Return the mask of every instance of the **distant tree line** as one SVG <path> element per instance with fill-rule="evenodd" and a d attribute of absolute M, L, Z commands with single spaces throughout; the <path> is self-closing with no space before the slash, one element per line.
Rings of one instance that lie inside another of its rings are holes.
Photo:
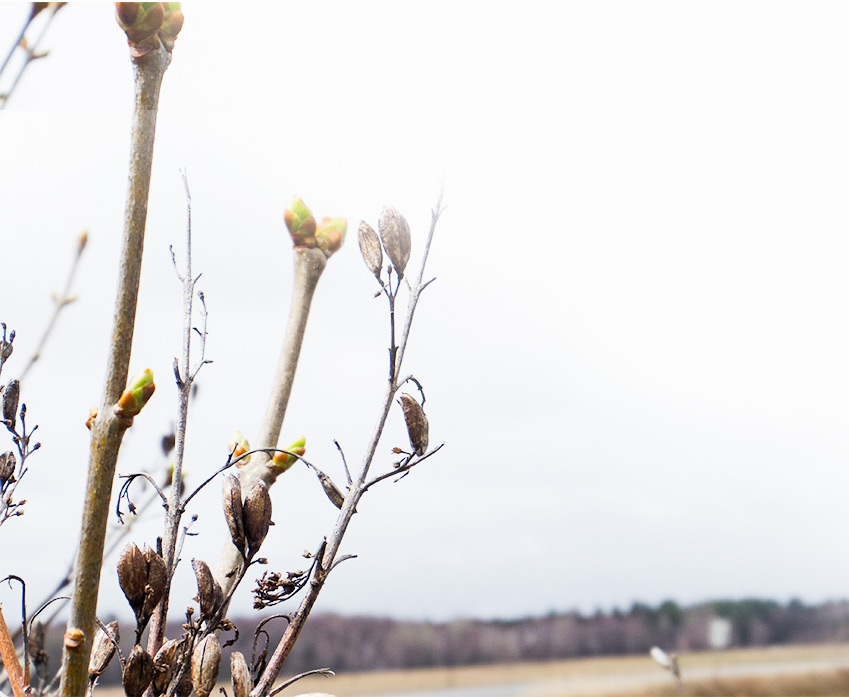
<path fill-rule="evenodd" d="M 576 657 L 646 653 L 654 644 L 676 651 L 710 650 L 710 627 L 717 617 L 730 622 L 730 647 L 849 641 L 849 600 L 809 606 L 795 599 L 784 605 L 767 599 L 717 600 L 684 608 L 670 599 L 656 606 L 635 602 L 629 610 L 585 614 L 569 612 L 509 620 L 456 620 L 448 622 L 417 622 L 374 617 L 314 614 L 287 662 L 287 673 L 297 673 L 321 666 L 339 671 L 416 668 L 524 661 L 540 661 Z M 259 654 L 266 645 L 274 647 L 286 626 L 283 618 L 267 622 L 268 641 L 263 635 L 256 648 Z M 233 647 L 250 658 L 254 636 L 242 633 Z M 53 645 L 52 656 L 58 656 L 62 632 L 49 632 L 48 649 Z M 119 676 L 104 675 L 104 679 L 119 682 Z M 177 626 L 169 628 L 168 637 L 177 634 Z M 121 635 L 133 636 L 129 625 Z M 222 643 L 231 637 L 222 634 Z"/>

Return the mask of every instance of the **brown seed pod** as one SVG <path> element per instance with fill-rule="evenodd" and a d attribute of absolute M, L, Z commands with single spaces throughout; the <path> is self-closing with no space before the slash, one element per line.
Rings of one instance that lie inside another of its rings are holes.
<path fill-rule="evenodd" d="M 409 226 L 405 218 L 394 208 L 385 208 L 380 215 L 378 227 L 383 246 L 399 277 L 403 277 L 404 271 L 409 260 L 411 249 L 411 239 Z"/>
<path fill-rule="evenodd" d="M 138 617 L 144 604 L 145 594 L 145 587 L 147 583 L 147 565 L 143 554 L 136 544 L 131 542 L 124 549 L 120 555 L 117 568 L 119 584 L 132 609 Z"/>
<path fill-rule="evenodd" d="M 341 509 L 344 503 L 345 497 L 338 488 L 328 476 L 322 472 L 317 472 L 318 476 L 322 486 L 327 496 L 334 505 L 339 509 Z"/>
<path fill-rule="evenodd" d="M 258 481 L 249 491 L 245 500 L 243 509 L 244 527 L 248 544 L 248 556 L 252 555 L 259 549 L 267 534 L 271 523 L 272 508 L 270 496 L 264 482 Z"/>
<path fill-rule="evenodd" d="M 17 379 L 13 379 L 5 386 L 2 396 L 2 418 L 8 422 L 10 428 L 14 430 L 16 426 L 16 421 L 20 392 L 20 384 Z"/>
<path fill-rule="evenodd" d="M 224 478 L 223 491 L 223 502 L 224 512 L 233 543 L 240 552 L 244 555 L 246 540 L 244 526 L 244 520 L 240 480 L 235 475 L 228 475 Z"/>
<path fill-rule="evenodd" d="M 230 663 L 231 681 L 233 689 L 234 697 L 249 697 L 251 691 L 253 687 L 251 676 L 246 660 L 243 654 L 239 652 L 232 652 L 230 658 Z"/>
<path fill-rule="evenodd" d="M 214 635 L 210 634 L 196 646 L 192 654 L 191 669 L 192 686 L 199 697 L 208 697 L 215 686 L 219 671 L 221 659 L 221 649 L 219 641 Z"/>
<path fill-rule="evenodd" d="M 200 607 L 200 614 L 202 619 L 207 619 L 211 618 L 220 605 L 223 599 L 223 594 L 220 586 L 214 578 L 208 565 L 203 560 L 192 560 L 192 566 L 195 572 L 198 588 L 198 593 L 197 597 Z"/>
<path fill-rule="evenodd" d="M 153 689 L 155 694 L 160 695 L 165 693 L 173 677 L 181 656 L 179 656 L 182 641 L 173 639 L 165 642 L 157 653 L 154 659 L 154 666 Z"/>
<path fill-rule="evenodd" d="M 119 629 L 119 625 L 117 621 L 113 621 L 106 625 L 106 631 L 99 629 L 94 639 L 93 646 L 88 669 L 90 678 L 100 676 L 104 671 L 110 662 L 114 655 L 116 650 L 116 643 L 120 640 Z"/>
<path fill-rule="evenodd" d="M 14 474 L 16 466 L 16 457 L 12 451 L 7 451 L 7 452 L 0 454 L 0 485 L 4 484 L 12 478 Z"/>
<path fill-rule="evenodd" d="M 358 236 L 360 250 L 364 261 L 367 267 L 375 276 L 379 281 L 382 267 L 383 257 L 381 244 L 377 234 L 371 226 L 364 221 L 360 221 Z"/>
<path fill-rule="evenodd" d="M 399 399 L 399 402 L 403 410 L 411 445 L 415 454 L 421 456 L 426 451 L 428 444 L 428 421 L 420 404 L 410 395 L 403 392 Z"/>
<path fill-rule="evenodd" d="M 145 593 L 145 598 L 142 610 L 143 616 L 146 620 L 152 615 L 153 611 L 162 598 L 164 594 L 167 582 L 167 567 L 164 560 L 152 549 L 145 544 L 143 554 L 147 570 Z"/>
<path fill-rule="evenodd" d="M 123 668 L 122 683 L 125 693 L 129 697 L 141 697 L 153 679 L 154 671 L 154 661 L 140 645 L 135 645 Z"/>

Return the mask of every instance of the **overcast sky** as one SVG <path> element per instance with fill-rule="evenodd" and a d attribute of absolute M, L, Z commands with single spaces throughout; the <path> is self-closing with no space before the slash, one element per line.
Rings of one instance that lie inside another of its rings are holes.
<path fill-rule="evenodd" d="M 170 363 L 180 351 L 180 291 L 167 250 L 184 248 L 185 207 L 179 169 L 187 168 L 193 199 L 194 262 L 209 309 L 208 359 L 191 412 L 186 466 L 191 485 L 224 462 L 228 437 L 238 427 L 251 439 L 259 427 L 289 307 L 292 256 L 281 213 L 292 195 L 302 196 L 318 215 L 346 215 L 352 232 L 319 284 L 282 440 L 307 435 L 309 459 L 343 480 L 334 437 L 357 463 L 377 418 L 386 364 L 387 313 L 357 250 L 355 227 L 392 204 L 409 218 L 418 252 L 443 181 L 447 207 L 437 231 L 428 274 L 437 277 L 420 304 L 405 367 L 425 385 L 432 443 L 445 449 L 402 481 L 367 493 L 341 550 L 359 557 L 334 571 L 317 609 L 416 618 L 505 617 L 674 599 L 682 603 L 745 595 L 815 601 L 848 596 L 849 328 L 849 206 L 848 7 L 842 3 L 731 2 L 463 3 L 435 0 L 427 3 L 345 2 L 232 5 L 184 2 L 186 20 L 162 88 L 138 321 L 130 372 L 152 367 L 160 387 L 125 439 L 118 472 L 160 468 L 158 439 L 177 419 Z M 26 516 L 0 527 L 0 572 L 25 576 L 33 599 L 45 593 L 70 559 L 78 534 L 89 440 L 83 421 L 101 397 L 125 194 L 132 81 L 126 44 L 107 3 L 71 3 L 59 13 L 40 46 L 50 55 L 31 66 L 0 119 L 0 319 L 19 334 L 3 379 L 21 371 L 49 316 L 52 291 L 60 291 L 81 229 L 91 233 L 74 292 L 41 361 L 23 383 L 23 395 L 43 444 L 18 492 L 28 499 Z M 292 570 L 330 529 L 336 512 L 306 468 L 294 468 L 272 490 L 276 526 L 263 549 L 274 570 Z M 183 553 L 175 608 L 194 595 L 190 558 L 216 562 L 225 527 L 216 483 L 190 509 L 200 517 Z M 12 42 L 29 5 L 0 4 L 0 50 Z M 378 471 L 392 466 L 391 446 L 407 442 L 398 409 L 379 450 Z M 126 612 L 114 573 L 104 575 L 100 613 Z M 132 537 L 151 544 L 161 527 L 156 506 Z M 235 601 L 239 612 L 251 605 L 247 583 Z M 0 602 L 17 602 L 6 588 Z"/>

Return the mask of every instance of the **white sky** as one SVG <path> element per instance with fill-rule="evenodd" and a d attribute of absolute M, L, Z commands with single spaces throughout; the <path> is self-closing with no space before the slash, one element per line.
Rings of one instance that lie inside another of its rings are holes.
<path fill-rule="evenodd" d="M 355 227 L 391 204 L 405 213 L 420 244 L 443 179 L 447 205 L 428 268 L 439 280 L 424 294 L 406 365 L 427 387 L 432 443 L 446 442 L 445 451 L 398 484 L 379 487 L 363 501 L 342 550 L 360 556 L 336 570 L 317 609 L 423 618 L 510 616 L 675 599 L 681 602 L 748 595 L 816 601 L 847 595 L 849 364 L 847 241 L 849 172 L 848 9 L 844 3 L 727 2 L 465 3 L 286 3 L 236 10 L 222 4 L 184 2 L 186 21 L 163 84 L 138 321 L 131 371 L 152 367 L 160 388 L 124 442 L 120 473 L 155 466 L 160 435 L 175 420 L 176 398 L 169 365 L 179 350 L 180 292 L 170 266 L 169 243 L 183 249 L 184 203 L 178 168 L 187 167 L 193 196 L 194 260 L 210 310 L 208 357 L 191 417 L 186 468 L 195 483 L 223 462 L 230 432 L 258 430 L 288 308 L 292 258 L 281 212 L 293 194 L 301 195 L 318 215 L 346 215 L 352 232 L 320 284 L 282 440 L 307 435 L 308 457 L 342 480 L 333 437 L 357 463 L 377 415 L 386 359 L 386 313 L 357 251 Z M 130 58 L 108 3 L 72 3 L 60 12 L 42 43 L 51 55 L 33 65 L 0 120 L 0 319 L 17 330 L 16 352 L 3 377 L 13 378 L 34 346 L 50 310 L 50 292 L 61 288 L 80 229 L 91 231 L 76 294 L 23 392 L 44 444 L 18 492 L 29 500 L 26 516 L 0 528 L 0 572 L 24 575 L 37 599 L 67 563 L 76 540 L 88 453 L 87 408 L 100 401 L 124 200 L 131 101 Z M 274 570 L 296 569 L 302 549 L 316 547 L 336 516 L 311 474 L 297 468 L 272 489 L 277 524 L 264 549 Z M 215 562 L 224 528 L 216 484 L 198 502 L 199 521 L 183 555 Z M 12 42 L 28 6 L 1 4 L 0 49 Z M 398 411 L 383 443 L 378 468 L 390 466 L 389 447 L 407 443 Z M 100 612 L 125 611 L 114 575 L 106 575 Z M 190 565 L 183 563 L 177 608 L 193 594 Z M 159 524 L 151 520 L 133 539 L 152 542 Z M 236 606 L 250 606 L 247 585 Z"/>

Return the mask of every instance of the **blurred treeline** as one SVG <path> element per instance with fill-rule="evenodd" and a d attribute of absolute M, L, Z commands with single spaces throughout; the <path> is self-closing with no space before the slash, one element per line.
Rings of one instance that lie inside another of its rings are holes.
<path fill-rule="evenodd" d="M 655 607 L 638 602 L 626 611 L 598 612 L 589 615 L 573 612 L 509 620 L 456 620 L 448 622 L 418 622 L 373 617 L 318 614 L 311 617 L 287 663 L 285 672 L 292 674 L 325 666 L 337 671 L 410 668 L 561 659 L 569 657 L 645 653 L 656 644 L 669 650 L 688 651 L 711 649 L 710 629 L 718 617 L 729 621 L 729 647 L 849 641 L 849 600 L 809 606 L 797 600 L 784 604 L 768 600 L 746 599 L 715 601 L 684 608 L 669 600 Z M 256 618 L 235 621 L 241 632 L 235 647 L 250 659 Z M 57 665 L 62 631 L 59 627 L 48 634 L 48 649 L 53 665 Z M 285 626 L 285 620 L 278 619 L 266 624 L 272 651 Z M 102 682 L 118 682 L 117 665 L 111 665 Z M 129 648 L 132 631 L 129 624 L 121 629 L 122 641 Z M 265 639 L 259 641 L 258 654 L 265 647 Z M 176 626 L 167 636 L 177 636 Z M 222 643 L 233 636 L 224 633 Z M 226 678 L 226 667 L 222 666 L 222 678 Z"/>

